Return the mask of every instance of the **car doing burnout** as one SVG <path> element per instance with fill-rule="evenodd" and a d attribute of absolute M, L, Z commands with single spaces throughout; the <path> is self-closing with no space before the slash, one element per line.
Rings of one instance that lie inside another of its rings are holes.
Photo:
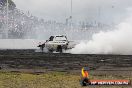
<path fill-rule="evenodd" d="M 50 52 L 53 52 L 54 51 L 62 53 L 64 49 L 65 50 L 70 49 L 74 47 L 70 46 L 69 45 L 70 42 L 68 41 L 66 36 L 62 35 L 57 35 L 59 36 L 51 36 L 48 41 L 47 39 L 46 42 L 42 44 L 41 44 L 37 47 L 40 47 L 43 52 L 44 47 L 45 48 Z"/>

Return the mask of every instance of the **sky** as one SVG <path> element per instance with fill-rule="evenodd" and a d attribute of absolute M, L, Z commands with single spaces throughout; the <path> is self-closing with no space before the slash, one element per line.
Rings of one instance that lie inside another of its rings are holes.
<path fill-rule="evenodd" d="M 128 9 L 131 8 L 132 4 L 132 0 L 73 0 L 73 19 L 75 22 L 78 21 L 92 21 L 96 20 L 102 22 L 109 23 L 116 22 L 114 23 L 121 21 L 122 18 L 127 16 Z M 26 11 L 30 11 L 33 15 L 39 17 L 39 18 L 50 19 L 64 22 L 71 14 L 70 8 L 71 6 L 71 0 L 13 0 L 18 8 L 26 12 Z"/>

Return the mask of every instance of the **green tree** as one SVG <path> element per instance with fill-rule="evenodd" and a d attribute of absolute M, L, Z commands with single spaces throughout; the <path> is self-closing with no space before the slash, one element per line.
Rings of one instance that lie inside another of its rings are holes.
<path fill-rule="evenodd" d="M 16 5 L 15 4 L 12 0 L 8 0 L 9 4 L 9 10 L 11 10 L 15 9 Z M 2 8 L 6 6 L 7 4 L 7 0 L 0 0 L 0 7 Z"/>

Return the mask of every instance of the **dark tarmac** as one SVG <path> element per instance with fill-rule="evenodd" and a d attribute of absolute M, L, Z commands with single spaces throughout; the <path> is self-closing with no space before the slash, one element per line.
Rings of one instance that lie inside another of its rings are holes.
<path fill-rule="evenodd" d="M 33 71 L 37 72 L 54 71 L 80 71 L 80 70 L 83 66 L 87 66 L 91 69 L 89 70 L 104 71 L 132 71 L 132 55 L 100 55 L 82 54 L 69 54 L 63 53 L 65 54 L 53 53 L 46 53 L 36 52 L 33 50 L 0 50 L 0 64 L 1 70 L 14 71 L 23 71 L 28 72 Z"/>

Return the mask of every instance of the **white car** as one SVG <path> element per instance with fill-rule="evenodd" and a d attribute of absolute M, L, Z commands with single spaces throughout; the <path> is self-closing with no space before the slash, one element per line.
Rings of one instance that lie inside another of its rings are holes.
<path fill-rule="evenodd" d="M 42 44 L 41 44 L 37 47 L 41 47 L 40 48 L 43 52 L 44 47 L 45 48 L 50 52 L 53 52 L 54 51 L 62 53 L 63 50 L 65 50 L 73 48 L 74 47 L 69 45 L 70 42 L 68 41 L 66 36 L 62 35 L 59 35 L 55 36 L 51 36 L 48 41 L 47 39 L 46 42 Z"/>

